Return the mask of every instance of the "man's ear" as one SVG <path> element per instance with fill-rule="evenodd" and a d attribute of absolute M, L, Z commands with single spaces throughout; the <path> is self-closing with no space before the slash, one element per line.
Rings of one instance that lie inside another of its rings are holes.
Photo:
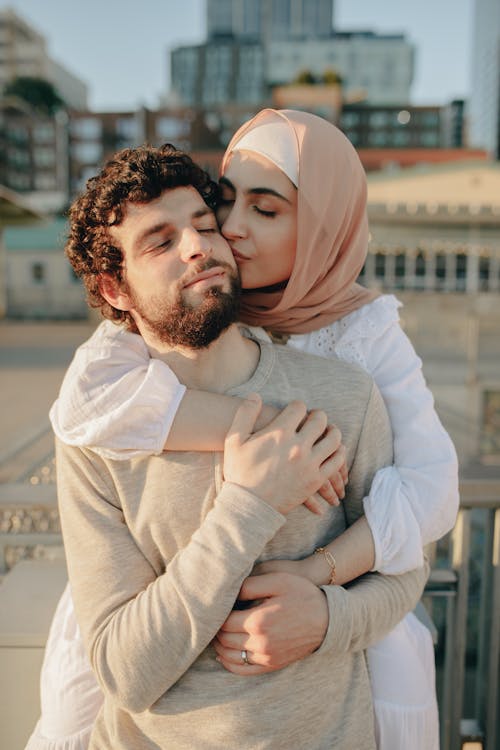
<path fill-rule="evenodd" d="M 108 273 L 101 273 L 98 282 L 100 292 L 104 299 L 113 307 L 119 310 L 126 311 L 131 310 L 132 304 L 128 294 L 124 292 L 119 281 L 110 274 Z"/>

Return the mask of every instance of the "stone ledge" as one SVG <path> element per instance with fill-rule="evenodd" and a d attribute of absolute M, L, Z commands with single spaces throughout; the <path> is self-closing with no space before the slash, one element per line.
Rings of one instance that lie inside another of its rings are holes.
<path fill-rule="evenodd" d="M 0 648 L 12 647 L 43 648 L 46 642 L 53 613 L 67 581 L 66 566 L 64 560 L 50 561 L 21 561 L 6 575 L 0 587 Z"/>
<path fill-rule="evenodd" d="M 15 482 L 0 484 L 0 509 L 7 507 L 42 506 L 57 507 L 57 494 L 55 484 L 44 484 L 32 485 L 28 483 Z"/>

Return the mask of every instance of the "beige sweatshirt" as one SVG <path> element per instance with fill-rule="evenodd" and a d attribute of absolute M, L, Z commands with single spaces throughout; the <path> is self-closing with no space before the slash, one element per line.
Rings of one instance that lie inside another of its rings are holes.
<path fill-rule="evenodd" d="M 382 399 L 369 377 L 359 369 L 339 361 L 316 358 L 285 348 L 262 344 L 260 362 L 251 380 L 230 392 L 236 396 L 257 390 L 267 402 L 283 405 L 294 399 L 304 399 L 310 408 L 322 408 L 341 429 L 347 452 L 350 479 L 343 505 L 317 517 L 301 506 L 285 517 L 250 492 L 222 480 L 222 453 L 171 453 L 126 461 L 105 460 L 90 451 L 57 444 L 59 502 L 71 585 L 78 619 L 92 664 L 106 697 L 89 746 L 94 750 L 126 749 L 213 750 L 221 748 L 303 750 L 375 748 L 370 687 L 363 649 L 388 632 L 419 600 L 425 581 L 424 569 L 399 576 L 366 575 L 348 587 L 324 586 L 331 618 L 324 642 L 314 654 L 278 672 L 247 678 L 228 673 L 216 660 L 211 641 L 230 612 L 241 585 L 255 561 L 279 557 L 300 558 L 329 541 L 362 514 L 362 502 L 376 470 L 391 462 L 391 433 Z"/>

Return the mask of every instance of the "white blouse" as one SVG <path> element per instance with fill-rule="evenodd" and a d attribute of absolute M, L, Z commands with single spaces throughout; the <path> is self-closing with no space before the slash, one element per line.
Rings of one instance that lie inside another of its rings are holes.
<path fill-rule="evenodd" d="M 376 474 L 369 494 L 364 501 L 365 513 L 373 535 L 376 553 L 374 569 L 387 574 L 398 574 L 422 565 L 422 546 L 441 537 L 453 527 L 458 507 L 458 470 L 455 450 L 434 409 L 434 401 L 422 375 L 421 362 L 399 324 L 399 302 L 393 295 L 385 295 L 326 327 L 310 333 L 290 336 L 288 345 L 305 352 L 326 357 L 336 357 L 360 366 L 372 376 L 380 390 L 388 410 L 394 436 L 394 465 L 380 470 Z M 161 452 L 185 389 L 165 363 L 151 358 L 141 337 L 105 320 L 77 351 L 64 379 L 59 396 L 50 413 L 54 433 L 67 444 L 91 447 L 100 454 L 120 460 L 134 456 Z M 261 336 L 265 334 L 258 329 L 251 329 Z"/>

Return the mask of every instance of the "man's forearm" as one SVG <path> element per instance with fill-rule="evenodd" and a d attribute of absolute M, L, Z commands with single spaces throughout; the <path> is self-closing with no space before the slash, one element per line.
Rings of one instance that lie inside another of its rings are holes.
<path fill-rule="evenodd" d="M 267 542 L 284 522 L 284 518 L 265 503 L 240 488 L 224 485 L 212 509 L 187 544 L 168 563 L 164 572 L 155 571 L 134 540 L 115 501 L 107 502 L 102 478 L 105 469 L 87 464 L 94 486 L 93 494 L 87 481 L 83 481 L 82 463 L 77 463 L 60 471 L 61 514 L 69 571 L 76 611 L 89 652 L 93 668 L 104 691 L 126 710 L 137 712 L 148 708 L 181 677 L 210 642 L 231 610 L 243 579 Z"/>

